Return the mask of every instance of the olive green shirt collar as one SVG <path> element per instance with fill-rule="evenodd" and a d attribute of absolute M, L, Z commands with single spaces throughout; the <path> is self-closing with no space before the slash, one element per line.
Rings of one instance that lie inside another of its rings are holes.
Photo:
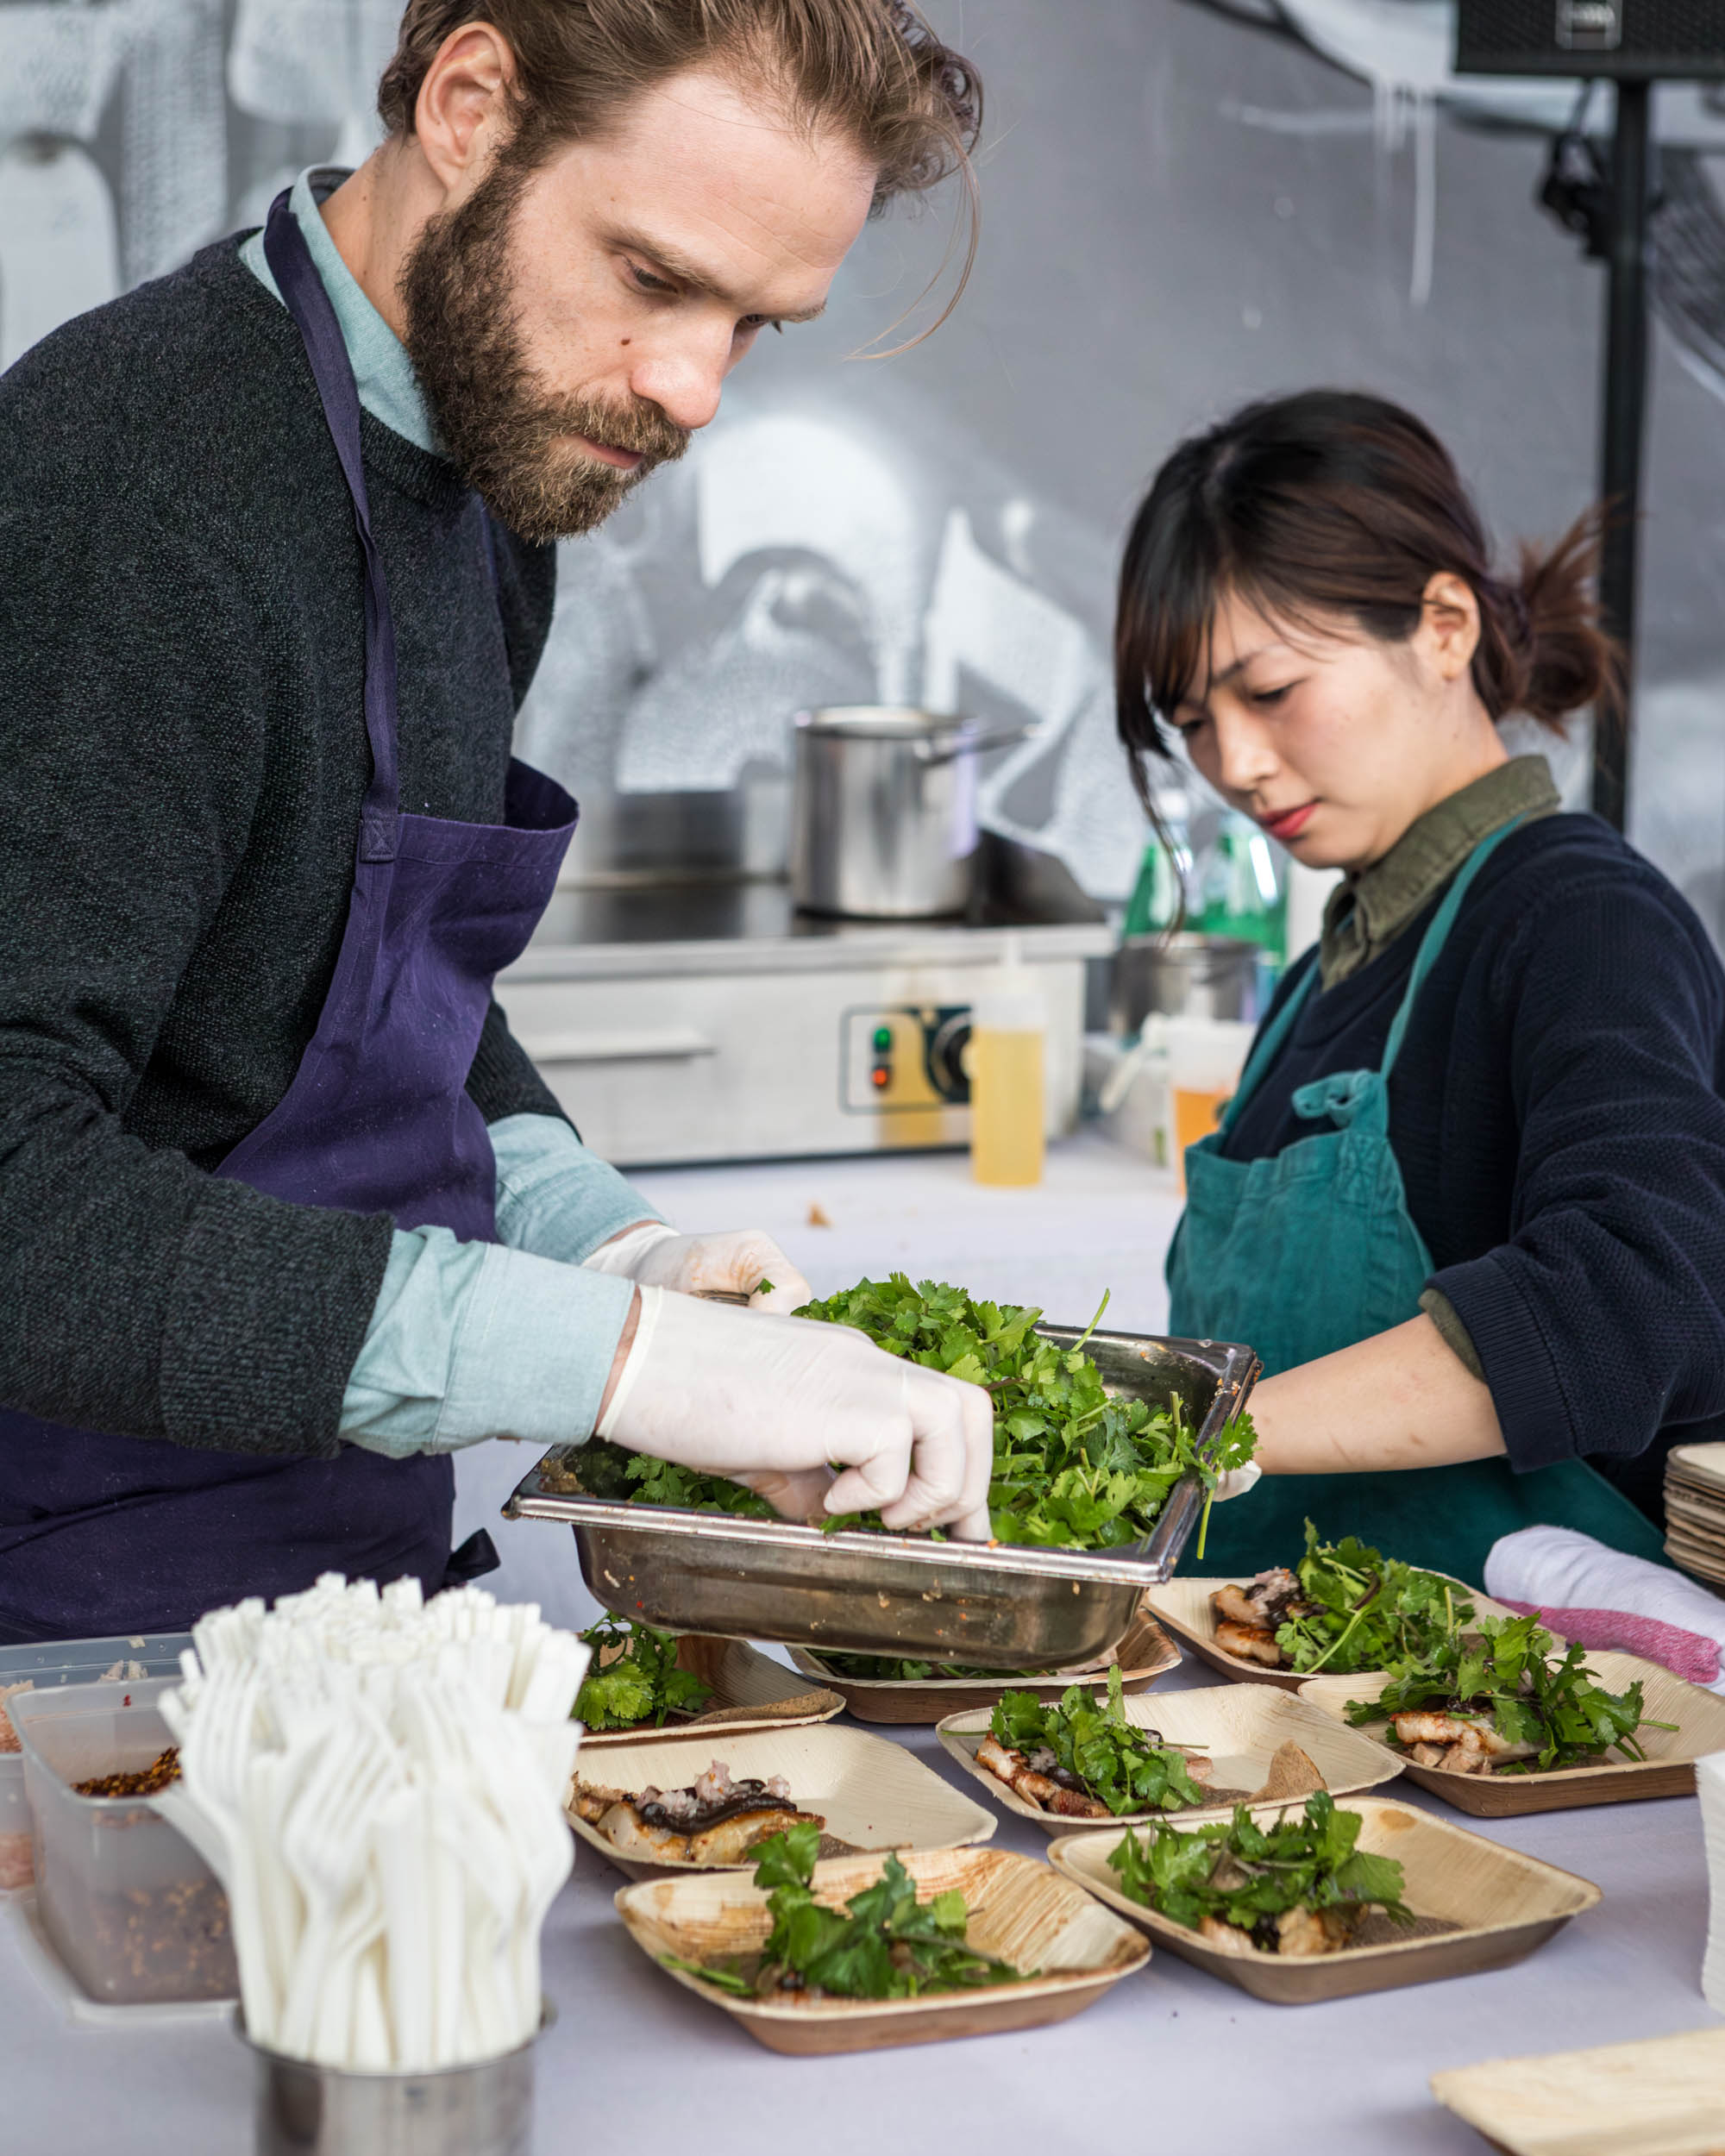
<path fill-rule="evenodd" d="M 1515 819 L 1532 820 L 1559 812 L 1562 804 L 1544 755 L 1530 755 L 1510 758 L 1448 797 L 1420 817 L 1382 858 L 1336 887 L 1327 906 L 1319 944 L 1320 984 L 1324 990 L 1351 976 L 1381 954 L 1444 888 L 1479 842 Z"/>

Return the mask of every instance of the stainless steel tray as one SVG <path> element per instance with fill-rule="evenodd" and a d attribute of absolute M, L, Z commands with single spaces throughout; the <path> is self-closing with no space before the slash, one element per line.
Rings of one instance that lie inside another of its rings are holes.
<path fill-rule="evenodd" d="M 1006 1669 L 1074 1664 L 1098 1656 L 1128 1630 L 1143 1590 L 1169 1579 L 1202 1509 L 1203 1485 L 1195 1475 L 1174 1487 L 1149 1538 L 1137 1545 L 1094 1552 L 964 1543 L 886 1532 L 840 1532 L 598 1498 L 580 1492 L 582 1449 L 555 1447 L 524 1480 L 504 1507 L 505 1518 L 543 1518 L 571 1524 L 584 1581 L 605 1606 L 658 1626 L 807 1646 L 945 1660 Z M 1245 1405 L 1260 1365 L 1245 1345 L 1098 1332 L 1086 1344 L 1111 1391 L 1164 1407 L 1176 1393 L 1198 1423 L 1200 1448 L 1206 1451 Z M 1039 1335 L 1065 1347 L 1081 1339 L 1082 1328 L 1043 1325 Z"/>

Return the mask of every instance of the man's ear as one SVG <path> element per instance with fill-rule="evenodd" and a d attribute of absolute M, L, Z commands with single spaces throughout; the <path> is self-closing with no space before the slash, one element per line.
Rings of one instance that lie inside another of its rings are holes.
<path fill-rule="evenodd" d="M 1481 629 L 1478 598 L 1466 580 L 1452 572 L 1438 572 L 1430 578 L 1422 596 L 1421 619 L 1412 641 L 1446 681 L 1458 680 L 1468 672 L 1480 641 Z"/>
<path fill-rule="evenodd" d="M 500 33 L 487 22 L 466 23 L 444 41 L 423 78 L 415 103 L 414 134 L 425 161 L 448 195 L 464 196 L 481 175 L 511 126 L 508 96 L 515 77 L 514 53 Z"/>

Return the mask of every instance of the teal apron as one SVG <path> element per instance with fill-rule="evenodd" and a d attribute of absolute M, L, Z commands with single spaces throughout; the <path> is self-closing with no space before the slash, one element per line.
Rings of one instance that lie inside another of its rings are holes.
<path fill-rule="evenodd" d="M 1337 1073 L 1299 1087 L 1292 1100 L 1299 1117 L 1333 1125 L 1261 1160 L 1226 1159 L 1220 1146 L 1248 1096 L 1272 1067 L 1319 975 L 1315 962 L 1256 1045 L 1220 1129 L 1186 1151 L 1187 1206 L 1168 1257 L 1171 1333 L 1251 1343 L 1270 1376 L 1357 1344 L 1419 1315 L 1419 1297 L 1435 1268 L 1408 1208 L 1402 1174 L 1389 1138 L 1389 1081 L 1417 995 L 1442 950 L 1473 879 L 1514 824 L 1483 839 L 1460 870 L 1422 939 L 1379 1069 Z M 1534 1523 L 1573 1527 L 1622 1551 L 1665 1564 L 1661 1537 L 1652 1521 L 1593 1469 L 1575 1459 L 1518 1475 L 1502 1457 L 1433 1469 L 1265 1477 L 1252 1492 L 1212 1512 L 1202 1571 L 1239 1577 L 1299 1559 L 1308 1515 L 1325 1540 L 1353 1534 L 1387 1554 L 1482 1585 L 1487 1551 L 1500 1537 Z"/>

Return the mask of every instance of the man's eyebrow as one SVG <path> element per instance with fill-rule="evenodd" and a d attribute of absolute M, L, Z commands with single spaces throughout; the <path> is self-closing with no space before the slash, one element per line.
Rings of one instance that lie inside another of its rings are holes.
<path fill-rule="evenodd" d="M 668 272 L 676 281 L 728 304 L 740 314 L 762 310 L 743 309 L 737 300 L 702 268 L 673 248 L 638 232 L 618 229 L 612 236 L 615 246 L 643 256 Z M 811 308 L 794 312 L 771 313 L 765 318 L 788 323 L 810 323 L 825 313 L 825 301 Z"/>

